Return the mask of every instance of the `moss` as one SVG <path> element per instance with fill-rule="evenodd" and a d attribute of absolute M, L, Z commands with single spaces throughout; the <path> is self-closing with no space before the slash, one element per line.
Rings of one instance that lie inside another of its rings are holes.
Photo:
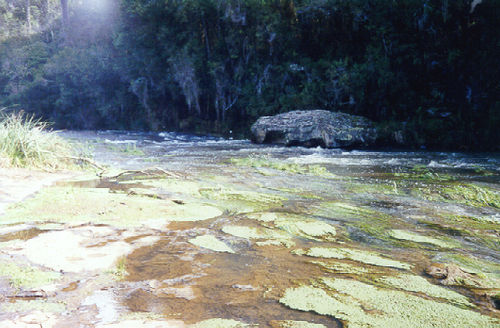
<path fill-rule="evenodd" d="M 312 263 L 320 266 L 329 271 L 332 271 L 339 274 L 350 274 L 361 275 L 370 273 L 374 273 L 374 271 L 367 268 L 367 267 L 360 265 L 353 265 L 348 263 L 340 262 L 329 263 L 325 262 L 318 261 L 314 261 L 310 263 Z"/>
<path fill-rule="evenodd" d="M 312 311 L 324 315 L 332 316 L 344 321 L 348 327 L 379 327 L 383 328 L 392 327 L 404 328 L 423 327 L 449 328 L 464 327 L 497 327 L 500 322 L 497 320 L 466 309 L 459 308 L 455 306 L 426 299 L 400 291 L 389 290 L 375 287 L 358 281 L 343 279 L 323 279 L 322 282 L 328 290 L 316 287 L 308 286 L 287 289 L 280 302 L 291 308 L 306 311 Z"/>
<path fill-rule="evenodd" d="M 243 226 L 227 225 L 222 228 L 222 232 L 238 237 L 248 239 L 264 239 L 268 240 L 259 244 L 260 246 L 281 244 L 290 247 L 295 244 L 291 240 L 289 235 L 286 232 L 260 227 L 259 228 Z"/>
<path fill-rule="evenodd" d="M 445 299 L 455 304 L 468 306 L 472 307 L 473 305 L 468 299 L 467 297 L 447 288 L 434 285 L 422 277 L 408 274 L 403 274 L 403 275 L 383 277 L 376 280 L 392 287 L 408 291 L 422 293 L 432 297 Z"/>
<path fill-rule="evenodd" d="M 397 261 L 381 257 L 375 253 L 366 251 L 352 249 L 342 248 L 332 248 L 314 247 L 305 251 L 301 250 L 295 251 L 295 254 L 301 255 L 305 255 L 313 257 L 328 258 L 343 259 L 347 259 L 360 262 L 378 266 L 391 267 L 402 269 L 409 269 L 411 268 L 410 264 Z"/>
<path fill-rule="evenodd" d="M 253 325 L 246 324 L 239 321 L 227 319 L 213 318 L 215 319 L 210 319 L 199 322 L 195 324 L 187 326 L 190 328 L 235 328 L 252 327 Z"/>
<path fill-rule="evenodd" d="M 60 313 L 65 312 L 66 308 L 65 304 L 58 302 L 51 302 L 43 300 L 16 300 L 15 302 L 7 303 L 0 305 L 0 310 L 7 312 L 21 312 L 38 311 L 45 312 Z"/>
<path fill-rule="evenodd" d="M 108 273 L 112 274 L 115 279 L 119 281 L 121 281 L 125 279 L 125 278 L 128 274 L 126 266 L 127 264 L 127 260 L 125 256 L 123 256 L 117 259 L 115 268 L 112 270 L 108 271 Z"/>
<path fill-rule="evenodd" d="M 466 184 L 460 183 L 450 183 L 438 189 L 432 188 L 425 188 L 421 187 L 416 189 L 418 193 L 422 194 L 424 198 L 434 201 L 444 201 L 453 202 L 475 207 L 486 207 L 500 208 L 500 192 L 490 188 L 470 183 Z"/>
<path fill-rule="evenodd" d="M 397 195 L 401 193 L 397 186 L 395 182 L 393 184 L 385 183 L 350 183 L 346 184 L 347 190 L 351 193 L 360 194 L 358 193 L 380 194 L 393 195 Z"/>
<path fill-rule="evenodd" d="M 285 320 L 281 321 L 271 321 L 270 323 L 272 328 L 326 328 L 326 326 L 319 324 L 312 323 L 305 321 L 300 321 Z"/>
<path fill-rule="evenodd" d="M 219 240 L 215 237 L 211 235 L 205 235 L 203 236 L 199 236 L 195 238 L 189 240 L 189 242 L 197 246 L 204 248 L 209 249 L 213 251 L 220 252 L 234 253 L 234 252 L 231 248 L 221 241 Z"/>
<path fill-rule="evenodd" d="M 336 202 L 324 202 L 319 204 L 313 211 L 313 215 L 320 216 L 330 218 L 372 218 L 376 216 L 383 216 L 386 215 L 373 210 L 357 206 L 352 205 L 348 203 Z"/>
<path fill-rule="evenodd" d="M 16 288 L 33 289 L 41 287 L 52 283 L 57 280 L 61 278 L 61 274 L 56 272 L 51 271 L 47 272 L 30 266 L 19 266 L 11 262 L 0 261 L 0 275 L 8 278 L 11 285 Z"/>
<path fill-rule="evenodd" d="M 214 201 L 220 206 L 231 212 L 242 213 L 268 209 L 268 208 L 279 207 L 287 199 L 277 195 L 266 193 L 244 190 L 237 190 L 232 188 L 220 187 L 214 188 L 203 188 L 199 190 L 201 196 L 212 201 Z"/>
<path fill-rule="evenodd" d="M 245 158 L 237 158 L 231 159 L 231 163 L 240 166 L 247 166 L 252 167 L 257 169 L 266 168 L 289 173 L 294 174 L 313 175 L 317 176 L 334 178 L 336 176 L 331 173 L 324 167 L 320 165 L 315 165 L 299 164 L 280 161 L 264 157 L 249 157 Z M 259 171 L 265 175 L 266 175 L 264 171 Z"/>
<path fill-rule="evenodd" d="M 492 261 L 488 261 L 480 259 L 471 255 L 465 255 L 457 253 L 441 253 L 432 260 L 441 263 L 452 263 L 462 268 L 467 272 L 475 274 L 477 278 L 481 279 L 482 284 L 487 287 L 497 288 L 500 282 L 500 264 L 496 263 Z"/>
<path fill-rule="evenodd" d="M 199 190 L 200 188 L 200 184 L 196 182 L 170 178 L 168 179 L 149 179 L 152 177 L 148 177 L 148 179 L 140 182 L 145 185 L 160 189 L 166 192 L 194 196 L 200 196 Z"/>
<path fill-rule="evenodd" d="M 220 187 L 221 188 L 205 188 L 200 190 L 200 194 L 205 197 L 209 199 L 218 200 L 235 200 L 251 202 L 258 203 L 278 203 L 283 201 L 287 199 L 280 196 L 264 193 L 253 192 L 253 191 L 238 190 Z"/>
<path fill-rule="evenodd" d="M 43 190 L 33 198 L 10 207 L 2 219 L 4 223 L 39 221 L 66 222 L 83 222 L 104 223 L 120 227 L 127 226 L 140 226 L 144 221 L 156 218 L 163 218 L 167 221 L 191 221 L 209 219 L 223 214 L 218 208 L 197 202 L 191 202 L 183 204 L 178 204 L 172 201 L 116 193 L 104 188 L 83 188 L 61 187 L 51 187 Z"/>
<path fill-rule="evenodd" d="M 274 222 L 277 227 L 293 235 L 317 240 L 328 240 L 332 241 L 335 240 L 336 233 L 336 229 L 331 225 L 322 221 L 314 220 L 297 220 L 292 218 L 288 218 L 280 217 Z"/>
<path fill-rule="evenodd" d="M 394 229 L 389 232 L 390 236 L 396 239 L 405 240 L 421 243 L 431 244 L 443 248 L 455 248 L 459 246 L 459 244 L 434 238 L 403 230 Z"/>

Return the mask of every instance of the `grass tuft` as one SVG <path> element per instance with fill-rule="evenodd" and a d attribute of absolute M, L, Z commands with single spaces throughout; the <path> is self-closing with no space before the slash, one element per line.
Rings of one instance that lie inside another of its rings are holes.
<path fill-rule="evenodd" d="M 4 110 L 0 109 L 0 166 L 5 167 L 18 167 L 39 168 L 50 170 L 71 168 L 75 166 L 72 146 L 54 132 L 49 129 L 49 123 L 43 122 L 31 115 L 26 114 L 22 111 L 15 113 L 11 113 L 7 114 Z"/>

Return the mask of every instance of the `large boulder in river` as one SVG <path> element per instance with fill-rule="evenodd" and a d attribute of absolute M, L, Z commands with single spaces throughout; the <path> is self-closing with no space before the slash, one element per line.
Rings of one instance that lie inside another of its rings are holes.
<path fill-rule="evenodd" d="M 289 146 L 299 145 L 309 147 L 321 146 L 328 148 L 363 146 L 368 146 L 374 143 L 377 137 L 377 132 L 373 123 L 364 117 L 351 115 L 339 112 L 332 112 L 325 110 L 309 110 L 307 111 L 293 111 L 273 116 L 267 116 L 261 117 L 251 126 L 252 137 L 252 141 L 259 143 L 266 143 L 281 144 Z"/>

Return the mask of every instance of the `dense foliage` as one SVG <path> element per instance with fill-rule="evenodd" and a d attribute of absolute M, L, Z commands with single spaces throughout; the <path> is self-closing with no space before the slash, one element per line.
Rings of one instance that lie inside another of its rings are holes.
<path fill-rule="evenodd" d="M 27 16 L 26 0 L 0 0 L 1 45 L 0 50 L 0 99 L 5 106 L 14 104 L 52 120 L 61 127 L 76 128 L 177 129 L 205 132 L 245 131 L 258 116 L 292 110 L 317 108 L 342 111 L 366 116 L 378 122 L 388 142 L 400 142 L 407 146 L 456 149 L 498 149 L 500 137 L 500 63 L 500 0 L 398 0 L 121 0 L 69 2 L 69 19 L 59 19 L 60 3 L 52 0 L 31 0 L 31 8 Z"/>

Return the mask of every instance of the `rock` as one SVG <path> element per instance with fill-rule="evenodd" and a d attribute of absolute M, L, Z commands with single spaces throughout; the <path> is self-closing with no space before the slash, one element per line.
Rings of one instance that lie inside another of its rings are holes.
<path fill-rule="evenodd" d="M 265 116 L 258 119 L 251 127 L 252 137 L 252 141 L 258 143 L 268 143 L 281 144 L 289 146 L 294 146 L 298 145 L 302 146 L 311 147 L 319 146 L 330 148 L 361 146 L 368 146 L 374 143 L 377 137 L 377 132 L 373 123 L 364 117 L 351 115 L 339 112 L 332 112 L 324 110 L 310 110 L 308 111 L 293 111 L 273 116 Z"/>
<path fill-rule="evenodd" d="M 486 287 L 477 274 L 464 271 L 463 269 L 455 265 L 451 264 L 447 265 L 440 263 L 433 263 L 426 268 L 425 267 L 425 272 L 430 276 L 436 279 L 438 279 L 440 284 L 448 286 L 462 286 L 476 288 L 484 288 Z"/>

